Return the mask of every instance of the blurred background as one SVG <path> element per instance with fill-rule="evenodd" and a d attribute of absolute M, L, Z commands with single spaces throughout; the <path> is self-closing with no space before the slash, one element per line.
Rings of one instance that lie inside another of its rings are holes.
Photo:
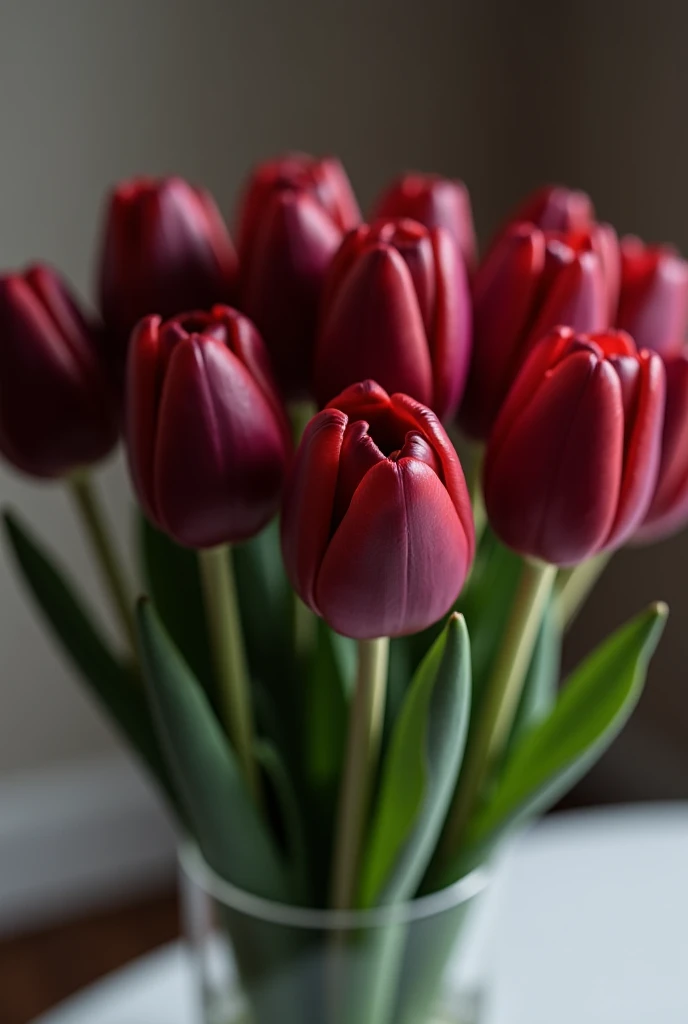
<path fill-rule="evenodd" d="M 688 77 L 685 49 L 688 10 L 680 0 L 560 4 L 536 0 L 337 2 L 310 0 L 0 0 L 0 266 L 14 266 L 39 257 L 56 263 L 89 299 L 103 194 L 116 179 L 139 173 L 177 173 L 208 186 L 231 221 L 239 185 L 253 163 L 287 148 L 341 155 L 365 208 L 386 180 L 403 169 L 433 170 L 463 178 L 470 187 L 478 231 L 483 242 L 519 196 L 543 181 L 564 182 L 592 193 L 600 218 L 651 240 L 671 240 L 688 252 L 688 138 L 684 130 Z M 20 1024 L 45 1002 L 174 931 L 174 911 L 167 896 L 174 872 L 171 835 L 150 793 L 57 655 L 16 583 L 2 550 L 0 554 L 0 936 L 0 1024 Z M 687 534 L 649 549 L 625 551 L 615 559 L 572 632 L 565 655 L 569 665 L 651 598 L 667 599 L 673 613 L 641 707 L 621 739 L 571 799 L 579 803 L 688 797 L 688 733 Z M 66 498 L 57 487 L 36 487 L 0 468 L 0 499 L 18 507 L 87 585 L 98 608 L 101 597 L 80 544 Z M 58 941 L 60 921 L 88 913 L 91 931 L 68 933 L 92 956 L 78 977 L 63 966 L 49 994 L 34 945 L 15 936 L 50 926 L 44 944 Z M 120 464 L 103 470 L 110 513 L 124 539 L 129 530 L 130 500 Z M 109 902 L 147 896 L 149 917 L 102 918 L 104 894 Z"/>

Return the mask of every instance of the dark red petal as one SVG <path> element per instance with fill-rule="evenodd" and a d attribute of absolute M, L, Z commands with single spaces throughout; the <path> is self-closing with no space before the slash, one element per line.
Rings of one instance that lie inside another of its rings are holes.
<path fill-rule="evenodd" d="M 608 299 L 600 259 L 595 253 L 585 252 L 575 256 L 572 261 L 564 264 L 554 279 L 537 317 L 529 329 L 527 347 L 558 325 L 566 325 L 581 333 L 601 331 L 608 327 Z"/>
<path fill-rule="evenodd" d="M 361 220 L 360 209 L 347 174 L 340 160 L 335 157 L 328 157 L 314 163 L 314 170 L 317 192 L 323 204 L 331 213 L 341 231 L 345 232 L 356 226 Z"/>
<path fill-rule="evenodd" d="M 317 603 L 326 621 L 339 633 L 361 639 L 414 633 L 434 623 L 448 611 L 456 599 L 464 582 L 470 560 L 465 534 L 446 491 L 435 473 L 423 463 L 412 459 L 402 459 L 398 464 L 386 460 L 368 472 L 355 492 L 348 511 L 327 548 L 316 583 Z"/>
<path fill-rule="evenodd" d="M 152 521 L 159 523 L 154 484 L 154 458 L 156 443 L 159 407 L 168 355 L 161 350 L 160 333 L 161 317 L 152 316 L 145 319 L 139 324 L 133 333 L 128 356 L 125 420 L 125 436 L 129 468 L 136 493 L 145 512 Z"/>
<path fill-rule="evenodd" d="M 446 420 L 453 417 L 463 396 L 469 369 L 472 347 L 472 307 L 467 272 L 461 253 L 446 231 L 438 229 L 431 233 L 436 267 L 436 306 L 434 330 L 431 336 L 431 351 L 434 384 L 433 408 L 441 419 Z"/>
<path fill-rule="evenodd" d="M 348 417 L 338 410 L 327 409 L 315 416 L 307 426 L 294 460 L 287 484 L 283 505 L 281 529 L 283 558 L 291 584 L 305 603 L 315 611 L 319 611 L 315 601 L 315 582 L 323 556 L 330 538 L 339 468 L 340 452 Z"/>
<path fill-rule="evenodd" d="M 395 249 L 378 243 L 362 252 L 343 280 L 325 311 L 316 347 L 315 370 L 315 397 L 323 406 L 349 384 L 368 378 L 379 381 L 388 391 L 400 390 L 427 404 L 432 402 L 432 370 L 427 338 L 410 272 L 402 257 Z"/>
<path fill-rule="evenodd" d="M 374 226 L 370 237 L 396 248 L 405 261 L 411 275 L 425 329 L 428 334 L 432 331 L 435 317 L 436 287 L 435 255 L 429 232 L 420 224 L 412 220 L 403 219 L 384 222 Z"/>
<path fill-rule="evenodd" d="M 345 431 L 341 448 L 333 524 L 333 529 L 342 519 L 348 508 L 354 493 L 365 475 L 372 467 L 386 459 L 368 432 L 368 424 L 362 420 L 350 421 Z"/>
<path fill-rule="evenodd" d="M 639 239 L 627 238 L 622 241 L 622 284 L 617 323 L 632 334 L 640 348 L 650 348 L 665 356 L 679 352 L 683 344 L 688 326 L 688 263 L 666 247 L 645 247 Z"/>

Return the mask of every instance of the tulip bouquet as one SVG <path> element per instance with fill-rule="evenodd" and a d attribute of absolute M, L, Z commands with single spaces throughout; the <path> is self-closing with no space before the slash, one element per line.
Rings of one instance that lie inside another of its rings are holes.
<path fill-rule="evenodd" d="M 107 639 L 75 584 L 13 511 L 5 515 L 6 534 L 20 572 L 67 655 L 160 787 L 190 858 L 225 896 L 217 926 L 231 941 L 244 1002 L 221 1023 L 408 1024 L 460 1020 L 451 1005 L 437 1018 L 442 976 L 463 925 L 466 888 L 474 892 L 502 838 L 555 802 L 605 750 L 635 705 L 667 612 L 655 603 L 610 637 L 558 688 L 561 636 L 615 549 L 666 535 L 688 521 L 688 266 L 673 250 L 618 237 L 611 226 L 598 223 L 588 196 L 563 188 L 541 189 L 517 210 L 478 259 L 467 190 L 459 181 L 407 174 L 385 191 L 366 224 L 340 163 L 294 155 L 263 164 L 254 173 L 240 202 L 236 252 L 211 197 L 179 179 L 130 181 L 114 189 L 104 230 L 98 319 L 83 312 L 57 273 L 42 265 L 0 279 L 0 450 L 21 472 L 63 482 L 72 494 L 121 628 L 121 648 Z M 94 469 L 123 438 L 136 497 L 141 583 L 127 580 L 95 488 Z M 289 926 L 290 913 L 304 915 L 313 927 Z"/>

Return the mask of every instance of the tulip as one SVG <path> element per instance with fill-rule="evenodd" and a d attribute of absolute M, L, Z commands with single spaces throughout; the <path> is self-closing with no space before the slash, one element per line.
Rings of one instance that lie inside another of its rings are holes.
<path fill-rule="evenodd" d="M 238 234 L 241 306 L 258 326 L 268 347 L 279 384 L 287 397 L 300 398 L 310 393 L 318 307 L 325 273 L 346 232 L 360 222 L 360 213 L 350 184 L 342 165 L 334 158 L 318 159 L 296 154 L 262 164 L 254 172 L 249 182 L 239 211 Z"/>
<path fill-rule="evenodd" d="M 595 211 L 591 198 L 584 192 L 561 186 L 545 186 L 534 191 L 514 210 L 507 220 L 505 229 L 517 223 L 529 222 L 544 231 L 551 231 L 563 233 L 585 231 L 595 223 Z"/>
<path fill-rule="evenodd" d="M 215 306 L 211 313 L 188 313 L 163 322 L 158 315 L 144 319 L 133 334 L 128 365 L 128 388 L 126 440 L 131 473 L 141 503 L 149 518 L 181 544 L 199 549 L 244 540 L 257 533 L 273 516 L 278 506 L 289 449 L 288 426 L 270 374 L 265 351 L 256 329 L 248 319 L 228 307 Z"/>
<path fill-rule="evenodd" d="M 334 260 L 326 282 L 315 359 L 315 397 L 322 406 L 350 384 L 365 378 L 375 379 L 390 392 L 401 392 L 432 408 L 442 420 L 453 415 L 463 394 L 471 349 L 471 313 L 466 270 L 459 248 L 445 228 L 428 229 L 416 221 L 401 219 L 363 225 L 349 235 Z"/>
<path fill-rule="evenodd" d="M 236 289 L 236 256 L 224 223 L 211 195 L 177 177 L 161 179 L 139 178 L 118 184 L 110 198 L 103 238 L 99 281 L 101 310 L 112 348 L 113 365 L 120 371 L 124 365 L 131 331 L 142 317 L 153 314 L 168 318 L 190 309 L 209 309 L 213 304 L 233 302 Z"/>
<path fill-rule="evenodd" d="M 569 326 L 580 332 L 602 331 L 608 327 L 614 276 L 605 273 L 607 243 L 611 241 L 604 228 L 604 240 L 597 230 L 565 234 L 546 232 L 528 223 L 512 226 L 493 247 L 476 272 L 473 283 L 474 317 L 474 348 L 466 394 L 459 416 L 462 427 L 473 438 L 483 440 L 487 438 L 513 381 L 531 349 L 548 332 L 558 325 Z"/>
<path fill-rule="evenodd" d="M 44 265 L 34 265 L 24 272 L 6 275 L 0 279 L 0 450 L 9 461 L 26 474 L 46 478 L 62 477 L 102 459 L 113 449 L 119 435 L 116 406 L 102 362 L 97 331 L 87 320 L 66 285 L 55 271 Z"/>
<path fill-rule="evenodd" d="M 662 445 L 662 453 L 657 486 L 648 513 L 636 537 L 639 541 L 654 541 L 674 533 L 688 523 L 688 350 L 666 357 L 664 361 L 666 373 L 666 406 Z"/>
<path fill-rule="evenodd" d="M 638 352 L 630 336 L 621 331 L 584 335 L 560 327 L 536 346 L 520 373 L 502 409 L 487 446 L 484 474 L 484 498 L 489 521 L 500 539 L 518 552 L 559 566 L 571 566 L 598 553 L 621 546 L 642 524 L 651 502 L 659 470 L 665 395 L 665 372 L 660 356 L 645 350 Z"/>
<path fill-rule="evenodd" d="M 447 179 L 435 174 L 410 173 L 400 177 L 382 194 L 375 205 L 371 220 L 398 218 L 408 218 L 419 222 L 429 229 L 443 227 L 450 232 L 461 249 L 467 269 L 473 270 L 476 260 L 476 239 L 469 193 L 464 183 L 458 180 Z"/>
<path fill-rule="evenodd" d="M 474 529 L 469 497 L 458 456 L 434 413 L 404 394 L 390 396 L 379 385 L 369 381 L 348 388 L 309 422 L 297 453 L 284 500 L 282 527 L 282 547 L 288 575 L 302 600 L 337 632 L 358 639 L 406 635 L 426 628 L 447 612 L 459 594 L 474 556 Z"/>
<path fill-rule="evenodd" d="M 683 347 L 688 323 L 688 264 L 669 246 L 645 246 L 639 238 L 627 237 L 621 241 L 621 289 L 617 325 L 632 334 L 638 346 L 650 348 L 665 356 L 678 354 Z"/>

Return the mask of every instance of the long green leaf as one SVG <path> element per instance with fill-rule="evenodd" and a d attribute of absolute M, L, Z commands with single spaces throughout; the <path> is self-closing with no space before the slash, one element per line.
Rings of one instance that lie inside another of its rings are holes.
<path fill-rule="evenodd" d="M 464 619 L 454 613 L 416 673 L 395 726 L 383 768 L 382 780 L 362 872 L 360 902 L 364 906 L 407 899 L 413 895 L 432 855 L 451 800 L 463 755 L 470 711 L 470 644 Z"/>
<path fill-rule="evenodd" d="M 151 604 L 144 600 L 139 605 L 137 617 L 142 660 L 155 720 L 171 772 L 206 859 L 217 873 L 234 884 L 264 897 L 280 900 L 288 899 L 288 887 L 285 869 L 274 843 L 251 798 L 232 750 L 202 688 L 176 650 Z"/>
<path fill-rule="evenodd" d="M 517 821 L 543 811 L 550 806 L 581 778 L 606 749 L 622 728 L 638 701 L 644 682 L 649 661 L 662 634 L 668 612 L 666 605 L 656 604 L 638 616 L 608 639 L 576 670 L 562 691 L 550 715 L 524 735 L 516 746 L 487 802 L 478 811 L 468 827 L 467 847 L 481 847 Z"/>
<path fill-rule="evenodd" d="M 141 680 L 136 677 L 132 667 L 117 659 L 86 609 L 86 603 L 79 595 L 74 584 L 20 522 L 16 515 L 6 511 L 4 518 L 6 535 L 24 580 L 52 631 L 67 656 L 79 671 L 88 688 L 157 781 L 173 807 L 179 809 L 177 798 L 155 733 Z"/>

